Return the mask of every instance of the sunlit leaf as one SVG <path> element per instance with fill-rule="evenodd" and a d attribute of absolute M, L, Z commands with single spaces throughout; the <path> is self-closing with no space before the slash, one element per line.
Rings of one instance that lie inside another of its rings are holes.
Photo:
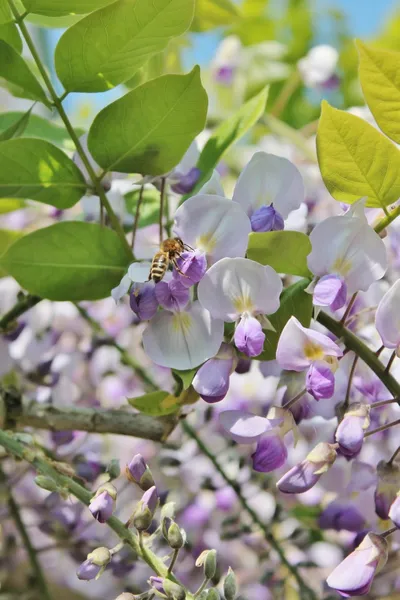
<path fill-rule="evenodd" d="M 162 416 L 176 412 L 179 408 L 179 399 L 165 391 L 158 391 L 138 397 L 128 399 L 129 404 L 141 412 L 153 416 Z"/>
<path fill-rule="evenodd" d="M 81 222 L 65 221 L 38 230 L 25 236 L 12 245 L 0 259 L 0 266 L 18 281 L 20 285 L 30 293 L 56 301 L 64 301 L 96 300 L 109 296 L 112 288 L 118 284 L 132 259 L 118 235 L 112 230 L 99 225 Z"/>
<path fill-rule="evenodd" d="M 365 98 L 368 105 L 382 131 L 394 141 L 400 144 L 400 73 L 399 69 L 400 59 L 400 53 L 371 47 L 358 41 L 357 46 L 360 57 L 360 78 Z"/>
<path fill-rule="evenodd" d="M 86 192 L 86 185 L 82 174 L 73 162 L 59 149 L 48 142 L 41 140 L 24 138 L 11 140 L 0 143 L 0 197 L 8 198 L 12 197 L 39 201 L 63 209 L 73 207 Z"/>
<path fill-rule="evenodd" d="M 363 120 L 347 112 L 332 108 L 325 100 L 322 105 L 322 113 L 318 127 L 317 144 L 318 162 L 324 182 L 328 190 L 336 200 L 351 204 L 361 197 L 367 197 L 367 206 L 376 207 L 387 206 L 397 201 L 400 196 L 400 152 L 389 139 Z"/>
<path fill-rule="evenodd" d="M 48 106 L 49 103 L 41 86 L 23 59 L 14 48 L 1 39 L 0 41 L 0 76 L 18 88 L 18 96 L 41 101 Z"/>
<path fill-rule="evenodd" d="M 311 250 L 311 243 L 308 236 L 303 233 L 295 231 L 272 231 L 274 232 L 256 233 L 251 233 L 249 237 L 249 243 L 247 253 L 247 257 L 264 265 L 269 265 L 279 273 L 291 274 L 305 277 L 312 276 L 307 265 L 307 257 Z"/>
<path fill-rule="evenodd" d="M 117 0 L 22 0 L 25 7 L 28 12 L 53 17 L 58 17 L 73 14 L 87 14 L 102 8 L 115 2 Z"/>
<path fill-rule="evenodd" d="M 190 26 L 194 12 L 194 0 L 117 0 L 116 2 L 85 17 L 66 31 L 61 38 L 56 48 L 55 59 L 57 73 L 67 91 L 94 92 L 105 91 L 133 77 L 135 73 L 151 56 L 164 49 L 172 37 L 182 35 Z"/>
<path fill-rule="evenodd" d="M 274 360 L 276 356 L 276 349 L 281 332 L 291 316 L 295 316 L 305 327 L 309 327 L 311 320 L 313 307 L 312 302 L 312 295 L 304 291 L 310 283 L 308 279 L 303 279 L 292 285 L 282 292 L 280 300 L 280 307 L 277 312 L 272 315 L 268 316 L 269 319 L 276 331 L 266 331 L 266 338 L 263 353 L 256 359 L 263 360 Z"/>
<path fill-rule="evenodd" d="M 195 67 L 188 75 L 167 75 L 151 81 L 131 91 L 121 98 L 109 105 L 98 114 L 93 123 L 89 133 L 89 149 L 95 159 L 104 169 L 128 173 L 140 173 L 148 175 L 163 175 L 177 165 L 192 141 L 204 128 L 207 111 L 207 95 L 201 83 L 199 67 Z"/>
<path fill-rule="evenodd" d="M 66 143 L 71 144 L 71 138 L 64 126 L 54 122 L 35 114 L 31 114 L 29 121 L 26 126 L 24 133 L 24 137 L 32 137 L 46 140 L 58 145 L 66 145 Z M 0 132 L 3 132 L 10 127 L 17 121 L 23 117 L 24 113 L 20 112 L 9 112 L 0 114 Z M 75 130 L 78 136 L 81 136 L 85 131 L 75 126 Z"/>
<path fill-rule="evenodd" d="M 195 16 L 190 30 L 198 32 L 204 31 L 223 26 L 230 25 L 239 18 L 239 12 L 237 6 L 230 0 L 197 0 L 196 5 Z"/>
<path fill-rule="evenodd" d="M 25 207 L 25 203 L 23 200 L 11 198 L 1 198 L 0 201 L 0 215 L 19 210 Z"/>
<path fill-rule="evenodd" d="M 9 0 L 0 0 L 0 24 L 10 23 L 13 19 L 13 18 L 8 1 Z"/>
<path fill-rule="evenodd" d="M 14 122 L 10 126 L 4 130 L 0 132 L 0 142 L 19 137 L 23 134 L 29 122 L 30 117 L 33 106 L 31 108 Z"/>

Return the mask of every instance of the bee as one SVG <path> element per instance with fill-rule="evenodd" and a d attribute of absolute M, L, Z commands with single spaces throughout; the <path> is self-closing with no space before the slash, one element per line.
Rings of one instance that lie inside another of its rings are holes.
<path fill-rule="evenodd" d="M 186 276 L 179 268 L 176 259 L 180 257 L 182 252 L 186 250 L 194 250 L 190 246 L 184 243 L 180 238 L 176 237 L 177 238 L 169 238 L 163 241 L 160 246 L 160 251 L 156 253 L 152 261 L 149 277 L 149 281 L 152 280 L 156 283 L 160 282 L 163 278 L 171 263 L 181 275 Z"/>

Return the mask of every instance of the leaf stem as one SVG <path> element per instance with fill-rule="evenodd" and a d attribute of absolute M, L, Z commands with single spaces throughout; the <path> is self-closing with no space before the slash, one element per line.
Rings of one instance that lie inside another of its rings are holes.
<path fill-rule="evenodd" d="M 291 399 L 285 404 L 282 407 L 282 408 L 287 410 L 288 409 L 295 404 L 298 400 L 302 398 L 307 391 L 306 387 L 305 389 L 301 390 L 296 396 Z"/>
<path fill-rule="evenodd" d="M 357 296 L 358 293 L 356 291 L 352 296 L 344 313 L 343 316 L 340 321 L 341 324 L 346 325 L 347 319 L 356 300 Z"/>
<path fill-rule="evenodd" d="M 18 505 L 14 498 L 10 488 L 7 484 L 7 481 L 4 472 L 0 470 L 0 479 L 8 498 L 8 506 L 9 512 L 15 523 L 24 545 L 27 552 L 39 593 L 40 592 L 42 600 L 52 600 L 42 568 L 35 549 L 32 543 L 24 523 L 22 519 Z"/>
<path fill-rule="evenodd" d="M 175 549 L 172 557 L 171 562 L 168 568 L 168 575 L 172 573 L 178 557 L 180 550 L 178 547 L 177 549 Z"/>
<path fill-rule="evenodd" d="M 393 211 L 389 213 L 378 222 L 374 229 L 378 233 L 382 232 L 385 228 L 399 216 L 400 216 L 400 206 L 397 206 Z"/>
<path fill-rule="evenodd" d="M 397 356 L 397 355 L 396 351 L 392 351 L 394 352 L 392 353 L 385 369 L 385 371 L 389 373 L 391 368 L 394 361 Z"/>
<path fill-rule="evenodd" d="M 130 248 L 125 236 L 125 232 L 111 206 L 108 200 L 104 189 L 92 166 L 72 125 L 62 105 L 62 101 L 58 96 L 28 30 L 24 22 L 19 20 L 21 16 L 13 0 L 8 0 L 11 9 L 16 20 L 18 20 L 18 25 L 40 73 L 56 108 L 70 136 L 95 188 L 96 192 L 105 208 L 108 214 L 111 224 L 123 242 L 126 247 L 127 251 L 131 254 Z"/>
<path fill-rule="evenodd" d="M 400 445 L 393 454 L 389 460 L 387 464 L 391 466 L 400 452 Z"/>
<path fill-rule="evenodd" d="M 209 579 L 207 578 L 205 578 L 202 583 L 198 589 L 194 594 L 194 598 L 197 598 L 203 591 L 206 587 L 209 581 Z"/>
<path fill-rule="evenodd" d="M 348 407 L 349 407 L 352 383 L 355 372 L 356 367 L 359 359 L 359 356 L 356 354 L 353 361 L 349 375 L 349 378 L 346 393 L 345 399 L 342 407 L 343 413 L 344 414 Z"/>
<path fill-rule="evenodd" d="M 186 420 L 182 420 L 182 427 L 189 437 L 195 441 L 200 451 L 207 457 L 224 480 L 234 491 L 243 508 L 251 518 L 254 524 L 258 526 L 263 533 L 266 540 L 276 552 L 279 556 L 281 561 L 296 580 L 302 593 L 301 598 L 305 599 L 308 598 L 315 600 L 316 596 L 314 592 L 305 582 L 299 573 L 296 567 L 290 563 L 286 557 L 284 552 L 279 543 L 250 505 L 242 494 L 239 484 L 234 480 L 229 477 L 219 463 L 217 459 L 198 435 L 191 425 Z"/>
<path fill-rule="evenodd" d="M 5 314 L 0 320 L 0 332 L 4 333 L 13 322 L 19 317 L 37 304 L 42 300 L 40 297 L 31 295 L 25 295 L 19 299 L 12 309 Z"/>

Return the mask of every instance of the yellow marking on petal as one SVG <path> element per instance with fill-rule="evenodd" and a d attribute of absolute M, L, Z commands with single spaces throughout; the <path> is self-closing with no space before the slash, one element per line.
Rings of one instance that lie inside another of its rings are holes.
<path fill-rule="evenodd" d="M 173 318 L 172 322 L 172 326 L 175 331 L 183 330 L 184 335 L 190 328 L 192 323 L 192 319 L 190 315 L 188 313 L 184 312 L 182 313 L 176 313 Z"/>
<path fill-rule="evenodd" d="M 251 314 L 254 310 L 254 306 L 249 295 L 248 294 L 243 296 L 238 296 L 233 300 L 233 304 L 236 310 L 239 314 L 247 313 Z"/>
<path fill-rule="evenodd" d="M 209 232 L 210 233 L 199 236 L 196 240 L 195 246 L 196 248 L 201 250 L 208 254 L 212 252 L 214 249 L 216 245 L 216 240 L 213 233 Z"/>
<path fill-rule="evenodd" d="M 323 360 L 324 356 L 324 352 L 320 345 L 310 340 L 309 340 L 305 343 L 304 347 L 304 351 L 305 355 L 308 359 L 313 361 L 318 360 Z"/>
<path fill-rule="evenodd" d="M 263 192 L 259 194 L 258 194 L 256 202 L 257 202 L 257 207 L 266 206 L 270 206 L 273 202 L 274 199 L 272 195 L 268 192 Z"/>
<path fill-rule="evenodd" d="M 347 261 L 344 257 L 340 257 L 335 260 L 335 261 L 332 267 L 332 271 L 344 277 L 346 277 L 349 273 L 350 272 L 352 267 L 352 263 L 348 260 Z"/>

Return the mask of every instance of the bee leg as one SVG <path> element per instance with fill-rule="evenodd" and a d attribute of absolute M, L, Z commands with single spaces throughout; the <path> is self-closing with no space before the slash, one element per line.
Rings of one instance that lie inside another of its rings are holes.
<path fill-rule="evenodd" d="M 185 243 L 184 246 L 183 244 L 185 250 L 187 250 L 194 251 L 195 249 L 189 245 Z"/>
<path fill-rule="evenodd" d="M 181 271 L 176 261 L 176 259 L 173 259 L 172 262 L 177 272 L 184 277 L 189 277 L 186 274 Z"/>

